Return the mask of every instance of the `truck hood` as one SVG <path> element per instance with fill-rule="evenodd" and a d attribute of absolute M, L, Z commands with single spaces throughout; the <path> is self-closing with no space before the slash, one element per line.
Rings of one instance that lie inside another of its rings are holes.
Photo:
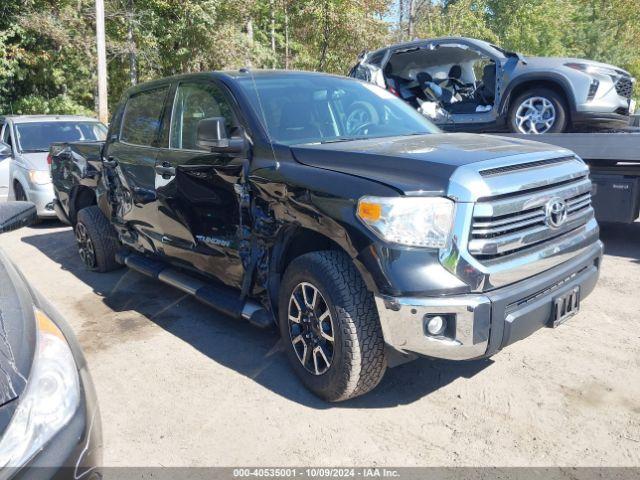
<path fill-rule="evenodd" d="M 409 136 L 371 139 L 332 143 L 291 146 L 292 154 L 298 162 L 310 166 L 339 172 L 369 179 L 392 187 L 405 194 L 442 195 L 446 193 L 451 175 L 459 167 L 464 165 L 518 155 L 541 154 L 558 151 L 558 148 L 537 142 L 496 136 L 459 133 L 444 133 Z"/>

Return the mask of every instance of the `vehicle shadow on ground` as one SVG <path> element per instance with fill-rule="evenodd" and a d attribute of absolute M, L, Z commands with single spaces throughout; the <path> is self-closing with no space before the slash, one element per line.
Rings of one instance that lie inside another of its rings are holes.
<path fill-rule="evenodd" d="M 605 253 L 616 256 L 628 258 L 632 259 L 635 263 L 640 263 L 640 222 L 637 221 L 632 224 L 601 224 L 601 239 L 605 246 Z"/>
<path fill-rule="evenodd" d="M 68 229 L 22 237 L 22 241 L 37 248 L 67 271 L 92 288 L 101 298 L 107 310 L 94 295 L 79 298 L 76 307 L 79 315 L 86 315 L 85 327 L 76 332 L 83 349 L 88 353 L 134 339 L 144 331 L 150 321 L 189 344 L 214 361 L 238 372 L 285 398 L 316 409 L 335 408 L 386 408 L 414 402 L 460 378 L 470 378 L 492 364 L 491 360 L 455 362 L 421 359 L 389 370 L 379 386 L 369 394 L 337 405 L 324 402 L 306 390 L 290 368 L 282 343 L 276 330 L 260 330 L 243 321 L 237 321 L 219 314 L 176 289 L 126 269 L 104 274 L 86 271 L 79 260 L 72 231 Z M 106 315 L 96 314 L 99 310 L 106 310 Z"/>

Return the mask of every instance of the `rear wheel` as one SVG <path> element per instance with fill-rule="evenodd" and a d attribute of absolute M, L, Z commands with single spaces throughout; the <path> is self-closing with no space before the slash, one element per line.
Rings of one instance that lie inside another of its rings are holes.
<path fill-rule="evenodd" d="M 74 228 L 76 239 L 81 260 L 87 269 L 92 271 L 105 272 L 117 269 L 121 266 L 116 260 L 116 254 L 120 246 L 117 234 L 115 230 L 108 220 L 97 206 L 92 206 L 81 209 L 78 213 L 76 224 Z"/>
<path fill-rule="evenodd" d="M 564 100 L 561 95 L 552 90 L 544 88 L 533 88 L 518 96 L 512 103 L 509 112 L 509 122 L 510 130 L 515 133 L 530 134 L 559 133 L 566 130 L 568 123 L 567 109 Z"/>
<path fill-rule="evenodd" d="M 286 345 L 287 355 L 294 370 L 306 387 L 322 398 L 329 401 L 341 401 L 367 393 L 378 385 L 386 369 L 384 341 L 373 297 L 366 287 L 350 258 L 345 253 L 334 251 L 323 251 L 305 254 L 295 259 L 286 270 L 280 290 L 279 311 L 281 336 Z"/>

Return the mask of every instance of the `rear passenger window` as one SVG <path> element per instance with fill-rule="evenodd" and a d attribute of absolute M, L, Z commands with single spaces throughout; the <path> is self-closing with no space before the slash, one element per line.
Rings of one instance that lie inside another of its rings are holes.
<path fill-rule="evenodd" d="M 356 68 L 354 78 L 369 82 L 370 80 L 371 82 L 371 75 L 369 69 L 364 66 L 360 65 Z"/>
<path fill-rule="evenodd" d="M 228 99 L 214 83 L 185 83 L 179 85 L 175 99 L 172 115 L 170 141 L 170 147 L 176 149 L 201 150 L 197 145 L 197 126 L 200 121 L 216 117 L 224 118 L 228 135 L 233 135 L 236 124 L 232 109 Z"/>
<path fill-rule="evenodd" d="M 370 57 L 367 61 L 367 63 L 373 66 L 375 66 L 380 67 L 386 52 L 384 51 L 376 54 Z"/>
<path fill-rule="evenodd" d="M 168 90 L 168 86 L 162 88 L 141 92 L 129 98 L 126 105 L 122 120 L 122 124 L 120 137 L 121 141 L 136 145 L 145 146 L 152 146 L 158 132 L 165 99 Z"/>

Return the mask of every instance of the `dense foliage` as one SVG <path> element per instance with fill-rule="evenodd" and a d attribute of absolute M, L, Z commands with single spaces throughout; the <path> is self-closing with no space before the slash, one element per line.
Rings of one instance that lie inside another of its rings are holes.
<path fill-rule="evenodd" d="M 462 35 L 486 39 L 510 49 L 533 55 L 566 55 L 596 59 L 621 66 L 640 77 L 640 2 L 624 0 L 246 0 L 240 3 L 221 0 L 105 0 L 110 106 L 128 86 L 137 82 L 178 73 L 217 69 L 233 69 L 248 65 L 257 68 L 291 68 L 346 73 L 360 51 L 415 37 Z M 96 70 L 94 26 L 94 0 L 1 0 L 0 5 L 0 113 L 90 113 L 95 110 Z"/>

